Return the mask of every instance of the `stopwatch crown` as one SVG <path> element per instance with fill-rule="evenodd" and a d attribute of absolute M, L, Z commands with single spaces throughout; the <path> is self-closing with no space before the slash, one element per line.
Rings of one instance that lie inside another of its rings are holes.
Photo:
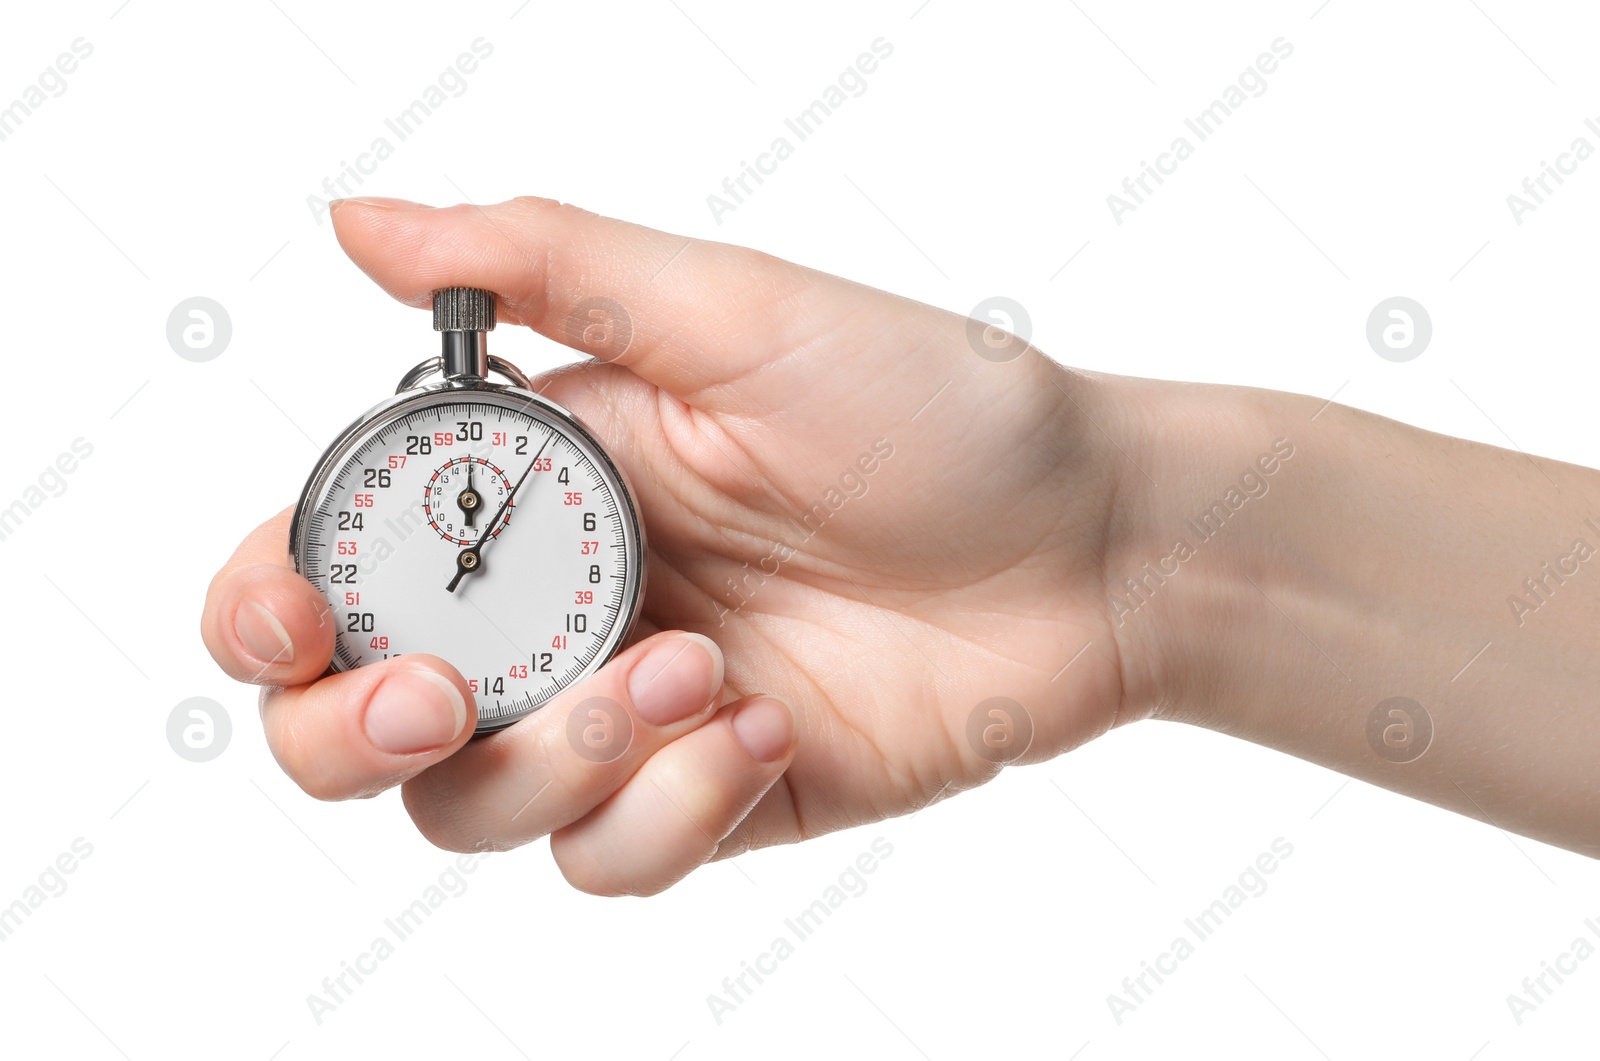
<path fill-rule="evenodd" d="M 487 290 L 464 287 L 449 287 L 433 292 L 433 326 L 435 331 L 486 332 L 495 328 L 495 295 Z"/>

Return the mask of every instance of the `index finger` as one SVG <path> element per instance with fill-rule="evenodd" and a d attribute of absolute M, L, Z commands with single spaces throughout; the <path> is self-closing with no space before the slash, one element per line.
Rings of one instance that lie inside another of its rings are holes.
<path fill-rule="evenodd" d="M 392 296 L 411 306 L 426 307 L 435 288 L 470 285 L 498 293 L 500 316 L 599 359 L 619 364 L 671 394 L 700 406 L 706 393 L 738 381 L 740 412 L 755 404 L 783 405 L 793 400 L 794 385 L 759 371 L 802 349 L 840 321 L 884 313 L 881 292 L 750 249 L 666 233 L 537 197 L 521 197 L 499 204 L 433 208 L 397 199 L 339 199 L 330 212 L 338 240 L 353 261 Z"/>
<path fill-rule="evenodd" d="M 287 549 L 292 508 L 287 508 L 250 533 L 209 585 L 201 621 L 201 635 L 214 660 L 230 676 L 242 682 L 269 685 L 296 685 L 314 680 L 325 672 L 332 658 L 335 634 L 330 607 L 317 589 L 293 569 Z"/>

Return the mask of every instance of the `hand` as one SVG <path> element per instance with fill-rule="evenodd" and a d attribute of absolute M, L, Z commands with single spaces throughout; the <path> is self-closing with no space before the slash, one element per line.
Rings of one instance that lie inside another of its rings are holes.
<path fill-rule="evenodd" d="M 394 200 L 339 202 L 331 212 L 339 242 L 354 261 L 400 302 L 423 308 L 435 288 L 463 284 L 497 291 L 501 322 L 526 325 L 594 358 L 543 378 L 540 390 L 590 424 L 635 484 L 652 552 L 638 641 L 597 674 L 509 729 L 470 743 L 472 705 L 461 676 L 444 661 L 415 655 L 325 677 L 334 637 L 320 595 L 287 565 L 285 512 L 253 534 L 211 585 L 202 625 L 217 662 L 237 679 L 263 683 L 263 722 L 276 759 L 308 792 L 323 799 L 370 795 L 402 782 L 405 807 L 428 839 L 450 850 L 507 849 L 549 833 L 555 860 L 574 886 L 596 893 L 656 893 L 707 861 L 909 812 L 992 778 L 1004 761 L 1041 762 L 1126 720 L 1121 657 L 1108 619 L 1103 567 L 1123 455 L 1106 428 L 1119 418 L 1102 379 L 1064 369 L 1031 347 L 1001 364 L 976 354 L 966 318 L 740 248 L 683 239 L 540 199 L 522 198 L 495 206 L 434 209 Z M 567 744 L 565 720 L 578 702 L 600 694 L 625 704 L 637 718 L 632 746 L 614 763 L 592 764 Z M 994 696 L 1022 705 L 1006 744 L 1006 717 L 977 709 Z"/>

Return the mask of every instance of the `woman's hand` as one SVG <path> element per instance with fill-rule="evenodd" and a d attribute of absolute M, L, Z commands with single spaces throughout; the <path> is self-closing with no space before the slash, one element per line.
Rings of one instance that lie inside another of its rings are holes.
<path fill-rule="evenodd" d="M 472 742 L 472 697 L 448 661 L 415 655 L 325 677 L 334 638 L 320 594 L 289 565 L 286 512 L 253 533 L 210 587 L 202 628 L 212 655 L 235 678 L 261 683 L 265 730 L 276 759 L 310 794 L 327 799 L 372 795 L 398 783 L 419 830 L 450 850 L 506 849 L 551 834 L 553 854 L 570 882 L 592 893 L 656 893 L 708 860 L 898 815 L 991 778 L 1004 762 L 1045 760 L 1126 720 L 1122 663 L 1107 611 L 1105 565 L 1120 477 L 1130 467 L 1102 381 L 1064 369 L 1011 335 L 981 329 L 968 319 L 738 247 L 687 240 L 535 198 L 494 205 L 435 209 L 393 200 L 339 202 L 332 211 L 339 242 L 354 261 L 397 300 L 422 308 L 440 286 L 477 286 L 499 293 L 499 314 L 592 356 L 536 384 L 589 425 L 633 481 L 650 542 L 649 580 L 636 642 L 601 671 L 509 729 Z M 629 749 L 610 763 L 592 763 L 567 741 L 567 714 L 594 695 L 626 705 L 635 723 Z"/>

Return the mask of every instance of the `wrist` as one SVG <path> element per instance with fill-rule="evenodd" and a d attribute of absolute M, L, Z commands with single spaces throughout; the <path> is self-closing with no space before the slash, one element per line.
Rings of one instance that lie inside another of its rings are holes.
<path fill-rule="evenodd" d="M 1321 402 L 1305 396 L 1238 387 L 1114 378 L 1107 381 L 1123 411 L 1124 467 L 1105 552 L 1106 615 L 1121 659 L 1124 700 L 1118 723 L 1153 717 L 1231 729 L 1241 658 L 1282 648 L 1283 618 L 1273 602 L 1281 593 L 1303 602 L 1320 594 L 1312 569 L 1285 566 L 1284 510 L 1316 503 L 1321 489 L 1311 482 L 1306 432 L 1326 437 L 1313 418 Z"/>

